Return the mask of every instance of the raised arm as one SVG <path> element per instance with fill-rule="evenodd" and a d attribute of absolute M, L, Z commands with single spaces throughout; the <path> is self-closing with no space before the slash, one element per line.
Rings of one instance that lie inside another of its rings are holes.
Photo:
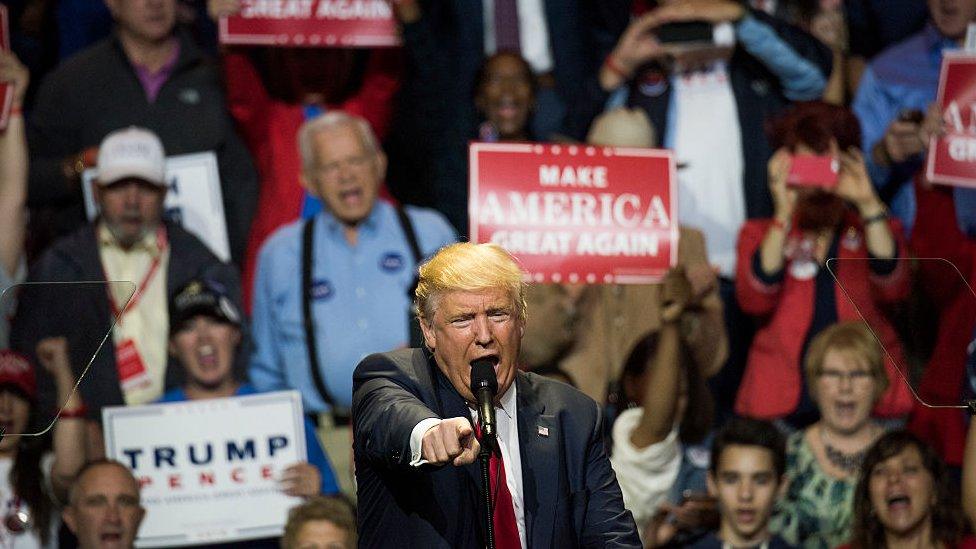
<path fill-rule="evenodd" d="M 0 82 L 10 83 L 13 87 L 13 106 L 6 130 L 0 133 L 0 236 L 0 269 L 5 270 L 8 275 L 15 276 L 22 259 L 26 228 L 26 211 L 28 164 L 24 117 L 21 109 L 30 74 L 13 53 L 0 51 Z"/>
<path fill-rule="evenodd" d="M 664 440 L 672 430 L 675 422 L 680 380 L 679 353 L 680 342 L 679 331 L 675 320 L 663 322 L 658 334 L 657 348 L 649 365 L 643 397 L 643 412 L 636 428 L 630 433 L 630 443 L 637 448 L 644 448 Z"/>
<path fill-rule="evenodd" d="M 86 462 L 86 433 L 87 429 L 84 414 L 84 406 L 78 393 L 75 389 L 76 380 L 70 362 L 67 339 L 63 337 L 54 337 L 41 340 L 36 347 L 38 360 L 48 374 L 52 376 L 56 389 L 59 416 L 55 424 L 53 441 L 54 457 L 50 478 L 55 497 L 61 502 L 67 502 L 68 490 L 80 470 Z"/>

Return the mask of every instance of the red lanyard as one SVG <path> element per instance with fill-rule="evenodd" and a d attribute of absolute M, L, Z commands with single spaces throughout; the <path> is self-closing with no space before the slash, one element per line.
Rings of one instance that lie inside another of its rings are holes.
<path fill-rule="evenodd" d="M 159 268 L 163 254 L 168 246 L 168 242 L 165 229 L 161 226 L 156 232 L 158 252 L 148 268 L 135 292 L 126 305 L 124 310 L 120 311 L 110 290 L 108 292 L 109 304 L 114 317 L 117 323 L 121 324 L 123 314 L 136 307 L 143 293 L 151 282 Z M 107 275 L 107 270 L 103 264 L 103 269 Z"/>

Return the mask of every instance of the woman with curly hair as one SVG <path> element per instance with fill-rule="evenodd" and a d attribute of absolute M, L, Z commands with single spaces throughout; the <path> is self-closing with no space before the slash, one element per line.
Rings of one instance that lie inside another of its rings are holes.
<path fill-rule="evenodd" d="M 872 447 L 866 456 L 855 492 L 853 537 L 850 544 L 839 549 L 917 548 L 976 549 L 976 538 L 966 534 L 968 530 L 957 492 L 943 462 L 934 451 L 913 434 L 906 431 L 895 431 L 882 436 Z"/>

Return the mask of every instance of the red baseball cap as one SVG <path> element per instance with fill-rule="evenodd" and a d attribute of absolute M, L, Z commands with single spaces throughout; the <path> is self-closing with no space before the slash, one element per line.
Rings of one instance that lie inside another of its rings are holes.
<path fill-rule="evenodd" d="M 31 400 L 36 400 L 37 394 L 36 378 L 33 366 L 26 356 L 10 350 L 0 350 L 0 386 L 7 385 L 12 386 L 18 389 Z"/>

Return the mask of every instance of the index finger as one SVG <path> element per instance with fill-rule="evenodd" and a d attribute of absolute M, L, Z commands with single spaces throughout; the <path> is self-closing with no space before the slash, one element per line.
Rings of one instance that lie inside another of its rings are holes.
<path fill-rule="evenodd" d="M 473 429 L 470 423 L 465 421 L 461 421 L 456 423 L 456 433 L 459 439 L 461 438 L 465 438 L 473 434 Z"/>

